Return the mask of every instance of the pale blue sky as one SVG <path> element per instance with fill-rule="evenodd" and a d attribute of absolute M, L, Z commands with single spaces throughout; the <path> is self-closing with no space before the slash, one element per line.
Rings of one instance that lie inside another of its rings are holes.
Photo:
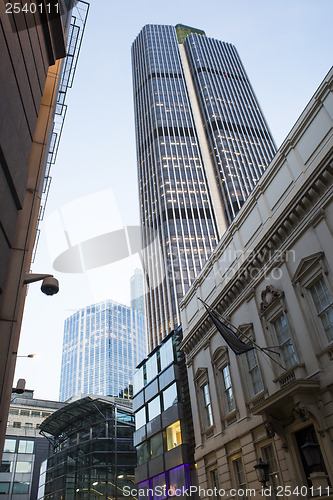
<path fill-rule="evenodd" d="M 137 180 L 130 49 L 132 43 L 142 26 L 149 23 L 172 24 L 182 23 L 203 29 L 208 36 L 233 43 L 237 48 L 274 138 L 279 146 L 312 96 L 332 64 L 332 26 L 333 4 L 332 0 L 235 0 L 231 1 L 221 0 L 170 0 L 166 2 L 147 0 L 124 0 L 120 2 L 101 0 L 92 0 L 85 34 L 73 87 L 68 94 L 68 110 L 56 165 L 52 169 L 53 178 L 47 209 L 47 216 L 73 200 L 109 188 L 113 190 L 119 212 L 124 224 L 138 224 Z M 47 297 L 40 292 L 38 284 L 31 285 L 28 294 L 19 350 L 21 354 L 40 352 L 40 359 L 18 359 L 16 378 L 27 378 L 27 387 L 35 390 L 36 397 L 58 399 L 63 322 L 77 308 L 104 297 L 128 303 L 129 297 L 128 277 L 136 262 L 124 262 L 108 271 L 101 269 L 93 278 L 93 287 L 87 276 L 67 275 L 54 272 L 45 240 L 45 231 L 42 233 L 34 271 L 55 273 L 60 281 L 61 292 L 55 297 Z M 95 213 L 87 222 L 87 226 L 94 224 Z M 111 206 L 110 215 L 111 225 L 114 210 Z"/>

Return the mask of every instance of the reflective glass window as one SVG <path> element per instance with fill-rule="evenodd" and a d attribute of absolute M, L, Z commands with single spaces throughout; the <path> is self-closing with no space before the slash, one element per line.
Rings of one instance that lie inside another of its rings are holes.
<path fill-rule="evenodd" d="M 152 401 L 148 403 L 148 411 L 149 421 L 150 421 L 161 413 L 160 396 L 155 397 Z"/>
<path fill-rule="evenodd" d="M 141 465 L 147 462 L 148 460 L 148 453 L 147 444 L 146 442 L 136 447 L 137 455 L 137 465 Z"/>
<path fill-rule="evenodd" d="M 15 452 L 16 444 L 16 440 L 9 439 L 5 439 L 4 448 L 3 452 L 13 453 Z"/>
<path fill-rule="evenodd" d="M 10 484 L 10 482 L 2 482 L 1 480 L 0 485 L 0 494 L 9 494 Z"/>
<path fill-rule="evenodd" d="M 281 314 L 273 323 L 277 338 L 283 360 L 287 369 L 290 368 L 297 363 L 297 360 L 293 345 L 289 328 L 284 314 Z"/>
<path fill-rule="evenodd" d="M 154 477 L 152 481 L 154 493 L 153 498 L 153 500 L 161 500 L 167 497 L 166 475 L 166 474 L 164 473 Z"/>
<path fill-rule="evenodd" d="M 177 388 L 177 384 L 175 383 L 163 391 L 163 400 L 164 410 L 165 410 L 178 402 Z"/>
<path fill-rule="evenodd" d="M 145 407 L 135 413 L 135 418 L 136 430 L 140 428 L 144 425 L 146 424 L 146 418 Z"/>
<path fill-rule="evenodd" d="M 318 316 L 322 324 L 327 336 L 328 341 L 331 342 L 333 339 L 333 300 L 329 289 L 326 282 L 322 276 L 310 289 L 310 290 L 314 303 Z"/>
<path fill-rule="evenodd" d="M 0 466 L 0 472 L 6 473 L 11 472 L 12 472 L 12 462 L 10 461 L 6 461 L 2 460 Z"/>
<path fill-rule="evenodd" d="M 33 441 L 21 440 L 19 442 L 18 452 L 21 453 L 33 453 L 34 449 L 34 443 Z"/>
<path fill-rule="evenodd" d="M 32 469 L 32 462 L 28 461 L 27 462 L 23 461 L 17 461 L 16 466 L 16 472 L 19 473 L 30 473 Z"/>
<path fill-rule="evenodd" d="M 163 438 L 162 433 L 159 433 L 155 435 L 150 439 L 150 458 L 152 459 L 163 454 Z"/>
<path fill-rule="evenodd" d="M 169 473 L 169 484 L 170 484 L 169 488 L 170 494 L 176 495 L 177 494 L 177 490 L 181 490 L 186 489 L 187 485 L 186 484 L 186 472 L 185 467 L 186 466 L 182 465 L 180 466 L 170 470 Z M 179 491 L 178 494 L 179 496 Z"/>
<path fill-rule="evenodd" d="M 146 363 L 146 369 L 147 379 L 147 383 L 149 383 L 153 378 L 157 376 L 158 371 L 157 366 L 157 357 L 156 353 L 148 359 Z"/>
<path fill-rule="evenodd" d="M 162 345 L 160 349 L 160 358 L 161 370 L 164 370 L 168 365 L 174 361 L 173 346 L 173 342 L 171 337 L 168 341 L 163 344 Z"/>
<path fill-rule="evenodd" d="M 166 428 L 167 445 L 167 449 L 168 451 L 182 444 L 182 439 L 180 421 L 178 420 Z"/>
<path fill-rule="evenodd" d="M 29 493 L 29 482 L 14 482 L 13 487 L 13 494 L 25 494 Z"/>
<path fill-rule="evenodd" d="M 138 500 L 150 500 L 150 495 L 149 491 L 150 487 L 150 482 L 151 481 L 147 480 L 140 483 L 138 483 Z"/>
<path fill-rule="evenodd" d="M 133 380 L 133 393 L 135 394 L 141 390 L 144 386 L 144 379 L 143 366 L 135 372 Z"/>

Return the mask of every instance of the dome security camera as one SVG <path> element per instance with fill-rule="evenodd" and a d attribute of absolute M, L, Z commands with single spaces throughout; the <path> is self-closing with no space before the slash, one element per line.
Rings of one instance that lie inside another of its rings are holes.
<path fill-rule="evenodd" d="M 57 279 L 52 276 L 48 277 L 46 277 L 43 281 L 41 287 L 41 291 L 45 294 L 50 296 L 58 293 L 59 291 L 59 283 Z"/>

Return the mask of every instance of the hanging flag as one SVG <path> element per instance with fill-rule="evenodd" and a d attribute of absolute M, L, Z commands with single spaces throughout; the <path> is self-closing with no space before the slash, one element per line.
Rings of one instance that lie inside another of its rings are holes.
<path fill-rule="evenodd" d="M 217 329 L 222 336 L 225 341 L 232 351 L 237 355 L 239 355 L 254 349 L 253 345 L 249 345 L 240 340 L 234 332 L 218 318 L 214 312 L 209 309 L 205 302 L 201 301 L 205 307 L 209 315 Z"/>

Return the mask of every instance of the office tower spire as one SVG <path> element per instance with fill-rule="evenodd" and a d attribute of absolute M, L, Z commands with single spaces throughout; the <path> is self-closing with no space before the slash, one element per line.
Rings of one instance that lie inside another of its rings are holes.
<path fill-rule="evenodd" d="M 132 51 L 137 151 L 142 225 L 155 229 L 159 236 L 159 248 L 156 243 L 147 248 L 143 256 L 148 287 L 146 301 L 146 309 L 149 349 L 153 349 L 173 329 L 180 323 L 178 304 L 215 247 L 218 240 L 239 210 L 275 153 L 275 146 L 236 50 L 232 45 L 206 37 L 203 31 L 184 26 L 146 25 L 133 43 Z"/>

